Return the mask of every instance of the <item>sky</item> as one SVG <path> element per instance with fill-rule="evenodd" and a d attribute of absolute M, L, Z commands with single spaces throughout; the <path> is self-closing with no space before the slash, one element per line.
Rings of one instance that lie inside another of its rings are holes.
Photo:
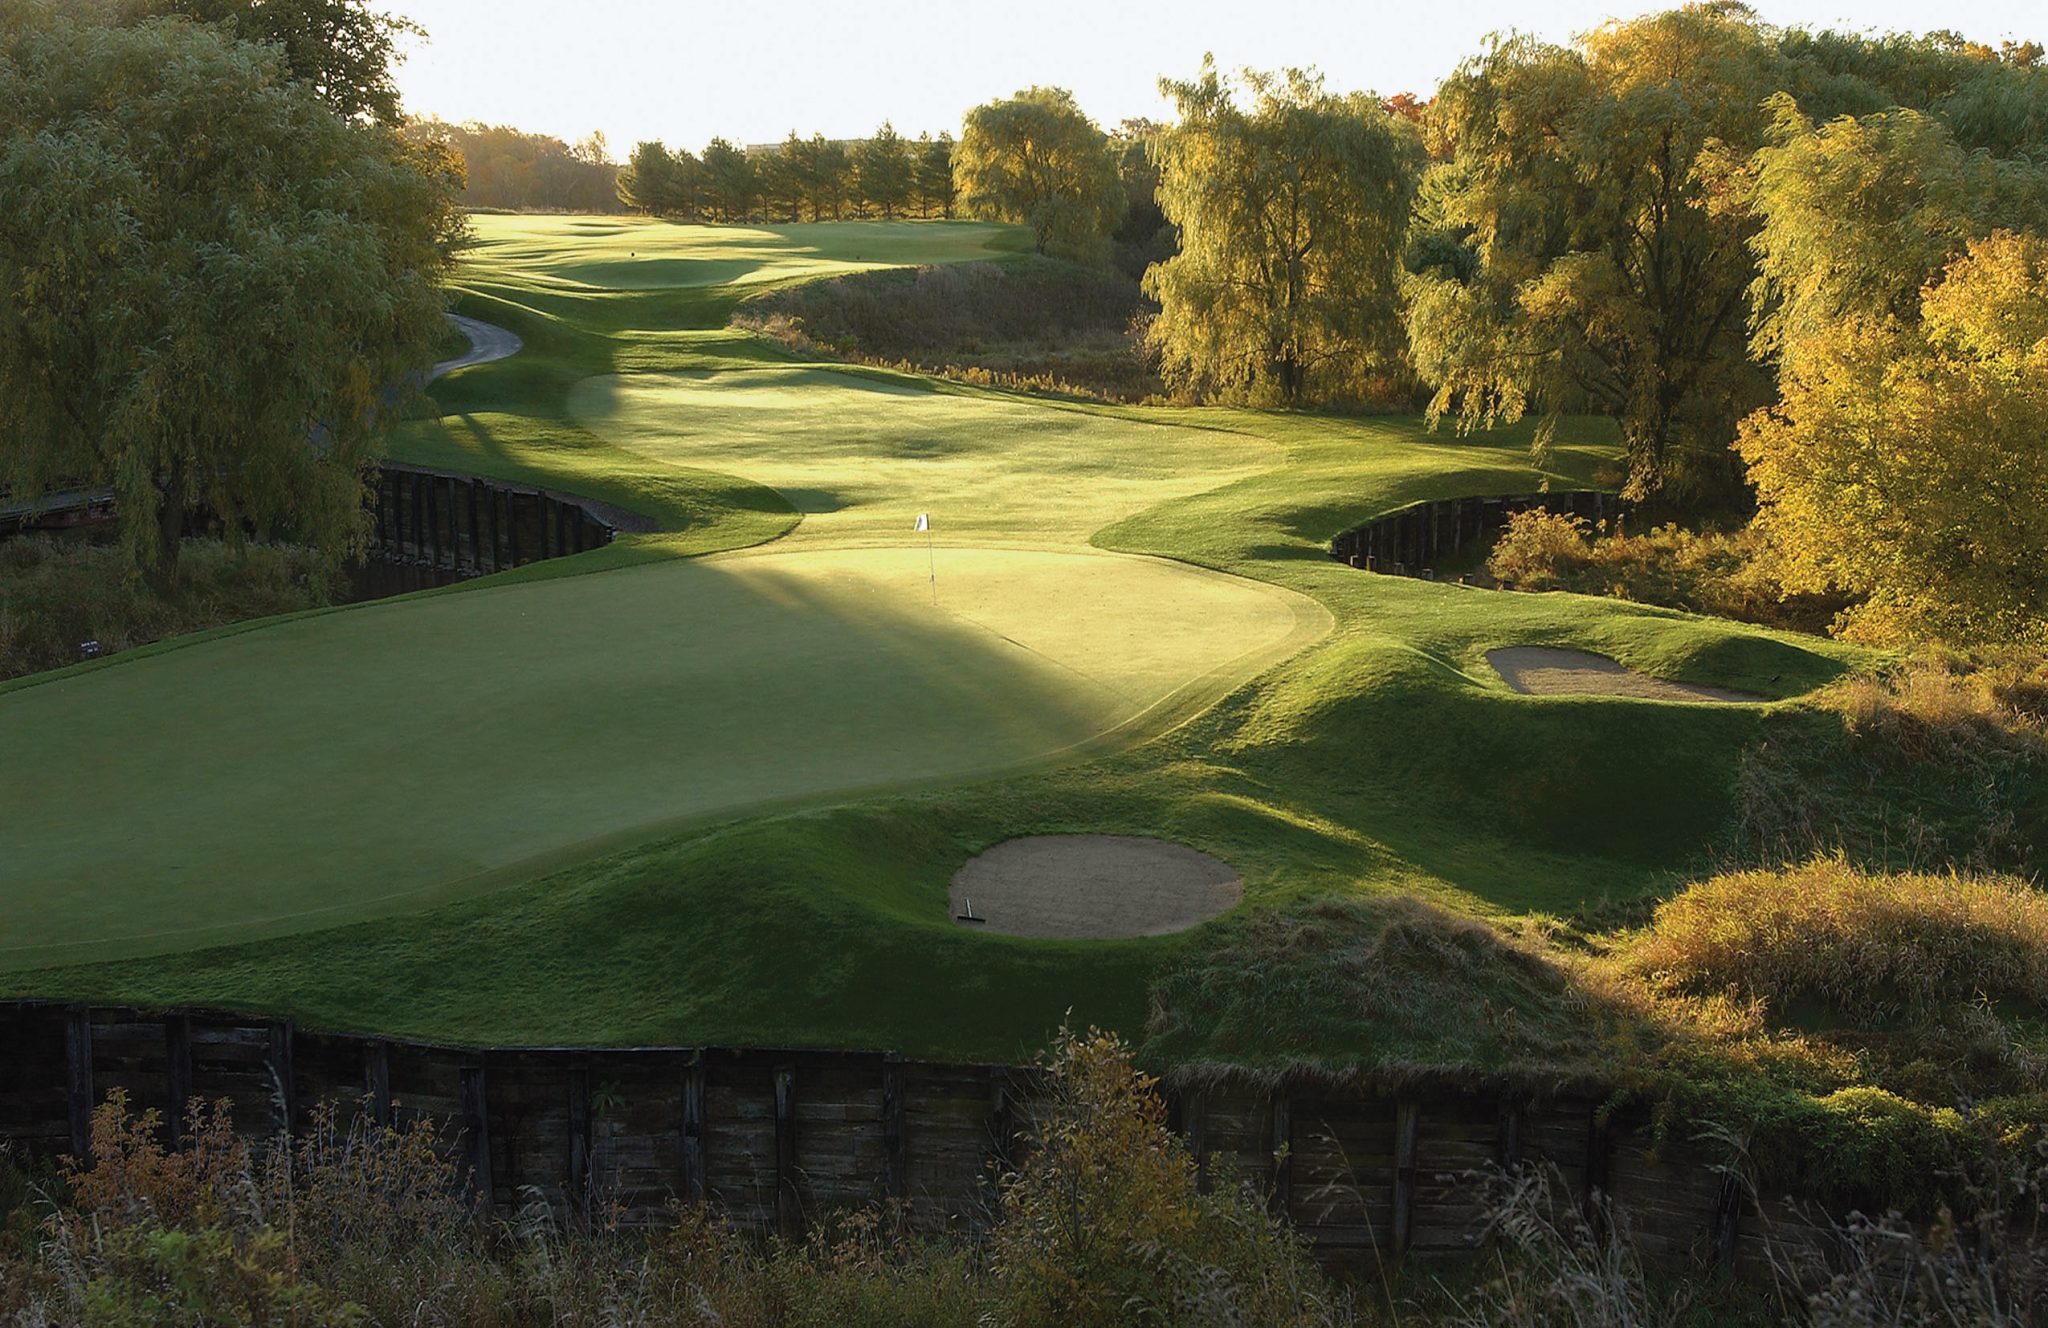
<path fill-rule="evenodd" d="M 1157 79 L 1192 76 L 1207 51 L 1225 68 L 1315 66 L 1335 91 L 1427 92 L 1491 32 L 1513 28 L 1561 41 L 1611 18 L 1663 7 L 1620 0 L 1543 0 L 1380 4 L 1367 0 L 1044 0 L 1022 5 L 969 5 L 931 0 L 775 0 L 774 4 L 684 0 L 382 0 L 381 7 L 427 29 L 398 74 L 406 106 L 414 114 L 506 124 L 572 141 L 603 130 L 617 158 L 648 137 L 697 150 L 714 135 L 742 143 L 778 141 L 791 131 L 862 138 L 886 118 L 907 135 L 957 129 L 965 109 L 1036 83 L 1068 87 L 1090 115 L 1107 128 L 1128 117 L 1168 118 Z M 2048 39 L 2048 22 L 2036 0 L 1760 0 L 1756 7 L 1770 23 L 1890 31 L 1948 27 L 1977 40 Z"/>

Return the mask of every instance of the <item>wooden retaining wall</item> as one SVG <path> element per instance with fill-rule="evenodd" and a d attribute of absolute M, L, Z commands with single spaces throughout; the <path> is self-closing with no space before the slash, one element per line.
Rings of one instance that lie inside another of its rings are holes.
<path fill-rule="evenodd" d="M 373 561 L 463 575 L 480 575 L 600 547 L 615 538 L 616 526 L 574 496 L 443 471 L 386 463 L 373 475 L 372 529 L 367 552 Z"/>
<path fill-rule="evenodd" d="M 1467 548 L 1492 538 L 1513 514 L 1530 510 L 1576 515 L 1595 522 L 1620 518 L 1628 509 L 1617 495 L 1598 490 L 1437 500 L 1415 504 L 1384 515 L 1335 537 L 1329 545 L 1332 558 L 1351 566 L 1383 573 L 1437 579 L 1437 568 Z"/>
<path fill-rule="evenodd" d="M 480 1195 L 506 1213 L 538 1199 L 565 1216 L 605 1204 L 633 1224 L 660 1222 L 672 1199 L 709 1201 L 741 1227 L 796 1235 L 821 1213 L 893 1200 L 924 1228 L 976 1229 L 990 1218 L 994 1178 L 1013 1162 L 1027 1133 L 1036 1072 L 1019 1067 L 913 1061 L 890 1053 L 718 1048 L 465 1048 L 299 1030 L 292 1023 L 198 1010 L 151 1010 L 0 1001 L 0 1138 L 46 1156 L 87 1153 L 92 1109 L 118 1088 L 135 1110 L 157 1109 L 171 1141 L 182 1133 L 185 1102 L 227 1100 L 239 1130 L 259 1137 L 303 1127 L 323 1100 L 387 1123 L 436 1122 Z M 1762 1210 L 1699 1158 L 1651 1150 L 1647 1135 L 1579 1098 L 1529 1100 L 1475 1092 L 1382 1097 L 1304 1087 L 1272 1091 L 1229 1082 L 1168 1097 L 1206 1185 L 1249 1184 L 1310 1238 L 1327 1265 L 1362 1272 L 1391 1257 L 1468 1252 L 1482 1245 L 1503 1169 L 1537 1162 L 1556 1166 L 1582 1204 L 1607 1194 L 1649 1254 L 1672 1261 L 1758 1272 L 1768 1267 L 1753 1212 L 1781 1212 L 1774 1239 L 1822 1240 L 1779 1203 Z"/>
<path fill-rule="evenodd" d="M 366 555 L 374 562 L 460 577 L 482 575 L 603 546 L 614 539 L 618 527 L 588 501 L 572 495 L 387 461 L 372 472 L 368 508 L 373 522 Z M 0 537 L 28 531 L 110 523 L 117 517 L 110 489 L 57 495 L 37 504 L 0 502 Z"/>

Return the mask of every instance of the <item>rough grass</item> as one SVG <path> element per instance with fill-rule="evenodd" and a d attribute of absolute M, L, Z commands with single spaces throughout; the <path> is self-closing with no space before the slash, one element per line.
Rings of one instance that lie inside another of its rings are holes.
<path fill-rule="evenodd" d="M 188 540 L 181 555 L 179 580 L 174 590 L 163 592 L 141 579 L 119 547 L 78 539 L 31 535 L 0 541 L 0 681 L 79 662 L 83 643 L 96 641 L 100 655 L 112 655 L 164 639 L 256 618 L 289 613 L 329 603 L 342 589 L 341 581 L 312 551 L 288 546 L 257 545 L 234 551 L 217 541 Z"/>
<path fill-rule="evenodd" d="M 907 271 L 858 274 L 787 288 L 747 299 L 733 314 L 734 325 L 765 335 L 801 356 L 928 372 L 978 385 L 1050 391 L 1111 401 L 1139 402 L 1164 393 L 1154 358 L 1144 351 L 1135 329 L 1155 311 L 1134 281 L 1111 270 L 1034 257 L 993 263 L 929 266 Z"/>
<path fill-rule="evenodd" d="M 1170 1067 L 1180 1079 L 1249 1068 L 1268 1075 L 1368 1082 L 1390 1088 L 1414 1079 L 1440 1083 L 1511 1081 L 1552 1090 L 1598 1077 L 1599 1022 L 1562 958 L 1537 942 L 1409 897 L 1359 901 L 1321 900 L 1300 909 L 1259 914 L 1156 981 L 1143 1049 L 1149 1062 Z"/>

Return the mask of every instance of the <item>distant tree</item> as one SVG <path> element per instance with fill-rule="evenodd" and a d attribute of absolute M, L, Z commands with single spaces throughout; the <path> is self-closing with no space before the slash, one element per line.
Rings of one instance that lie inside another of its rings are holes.
<path fill-rule="evenodd" d="M 1368 98 L 1331 95 L 1312 75 L 1245 73 L 1251 106 L 1242 107 L 1209 60 L 1196 80 L 1160 85 L 1178 106 L 1179 122 L 1157 138 L 1158 198 L 1165 215 L 1180 231 L 1180 252 L 1147 272 L 1144 287 L 1162 306 L 1149 331 L 1167 381 L 1206 393 L 1294 403 L 1360 394 L 1368 373 L 1400 361 L 1397 271 L 1420 162 L 1419 141 Z"/>
<path fill-rule="evenodd" d="M 860 189 L 865 198 L 886 219 L 891 219 L 911 206 L 915 184 L 915 167 L 908 146 L 889 122 L 885 121 L 873 135 L 858 147 L 856 165 Z"/>
<path fill-rule="evenodd" d="M 1759 525 L 1782 555 L 1789 590 L 1842 588 L 1864 597 L 1843 624 L 1849 634 L 1887 644 L 1934 638 L 1959 645 L 2048 642 L 2048 446 L 2048 239 L 2002 231 L 1976 241 L 1920 296 L 1920 318 L 1848 316 L 1805 332 L 1783 362 L 1780 403 L 1744 422 L 1738 445 L 1760 499 Z"/>
<path fill-rule="evenodd" d="M 194 511 L 209 513 L 230 541 L 288 535 L 338 559 L 359 547 L 365 531 L 363 472 L 442 327 L 443 285 L 463 233 L 454 164 L 431 144 L 411 143 L 383 125 L 341 116 L 292 73 L 279 53 L 182 20 L 111 28 L 57 0 L 22 0 L 0 11 L 0 290 L 0 454 L 0 484 L 30 498 L 59 485 L 111 485 L 131 558 L 163 583 L 175 579 L 180 545 Z"/>
<path fill-rule="evenodd" d="M 694 160 L 686 153 L 674 153 L 658 140 L 638 143 L 617 176 L 617 195 L 628 207 L 652 216 L 667 217 L 694 215 Z"/>
<path fill-rule="evenodd" d="M 1769 377 L 1749 356 L 1744 315 L 1753 222 L 1742 202 L 1740 166 L 1764 136 L 1764 98 L 1790 78 L 1786 63 L 1747 12 L 1732 6 L 1697 6 L 1604 26 L 1567 48 L 1518 37 L 1501 40 L 1442 83 L 1425 119 L 1437 163 L 1423 189 L 1419 228 L 1469 250 L 1469 262 L 1442 251 L 1412 284 L 1407 325 L 1416 368 L 1436 390 L 1431 417 L 1454 413 L 1468 427 L 1540 409 L 1539 451 L 1563 411 L 1610 413 L 1621 425 L 1628 495 L 1681 497 L 1731 489 L 1738 481 L 1729 447 L 1737 420 L 1769 397 Z"/>
<path fill-rule="evenodd" d="M 811 204 L 814 220 L 841 219 L 852 192 L 853 166 L 845 145 L 839 141 L 826 139 L 821 135 L 814 135 L 812 141 L 813 164 Z"/>
<path fill-rule="evenodd" d="M 804 171 L 805 145 L 793 129 L 782 143 L 754 154 L 764 214 L 771 219 L 791 223 L 801 221 L 807 192 Z"/>
<path fill-rule="evenodd" d="M 463 202 L 470 207 L 552 209 L 595 212 L 615 211 L 620 207 L 617 179 L 620 168 L 611 161 L 602 134 L 593 134 L 574 146 L 548 135 L 526 133 L 513 128 L 475 123 L 452 125 L 436 120 L 410 121 L 404 130 L 409 138 L 442 144 L 461 162 L 466 180 Z"/>
<path fill-rule="evenodd" d="M 1069 91 L 1034 87 L 1005 100 L 994 101 L 968 111 L 962 135 L 953 155 L 956 186 L 961 205 L 974 215 L 1024 223 L 1034 230 L 1038 253 L 1099 260 L 1107 255 L 1110 235 L 1121 218 L 1125 197 L 1107 137 L 1079 108 Z"/>
<path fill-rule="evenodd" d="M 370 8 L 366 0 L 117 0 L 117 9 L 130 23 L 170 14 L 222 27 L 239 40 L 276 46 L 292 78 L 309 84 L 328 105 L 347 118 L 368 118 L 392 126 L 403 119 L 393 71 L 400 59 L 397 44 L 404 37 L 424 35 L 416 24 Z"/>
<path fill-rule="evenodd" d="M 1116 265 L 1132 277 L 1141 277 L 1147 268 L 1171 257 L 1177 249 L 1177 232 L 1165 215 L 1158 200 L 1159 170 L 1153 155 L 1167 127 L 1146 119 L 1126 119 L 1110 137 L 1126 199 L 1123 217 L 1113 233 Z"/>
<path fill-rule="evenodd" d="M 1402 92 L 1382 99 L 1380 103 L 1382 109 L 1386 114 L 1404 119 L 1418 125 L 1422 123 L 1428 102 L 1410 92 Z"/>
<path fill-rule="evenodd" d="M 941 133 L 936 139 L 927 133 L 920 136 L 914 148 L 914 175 L 916 196 L 921 216 L 949 218 L 953 215 L 955 196 L 952 160 L 954 141 L 949 133 Z"/>
<path fill-rule="evenodd" d="M 714 218 L 724 223 L 743 223 L 752 217 L 758 193 L 758 183 L 754 164 L 744 151 L 720 136 L 707 144 L 701 158 L 703 184 L 700 196 L 705 207 Z"/>

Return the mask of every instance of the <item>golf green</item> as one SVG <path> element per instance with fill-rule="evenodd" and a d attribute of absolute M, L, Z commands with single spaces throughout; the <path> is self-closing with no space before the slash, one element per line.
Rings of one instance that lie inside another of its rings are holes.
<path fill-rule="evenodd" d="M 995 773 L 1154 731 L 1238 683 L 1324 629 L 1324 611 L 1293 593 L 1164 561 L 1100 553 L 911 547 L 735 555 L 371 605 L 290 620 L 0 696 L 0 750 L 31 750 L 58 734 L 73 760 L 1 766 L 0 967 L 47 961 L 78 947 L 100 955 L 317 926 L 489 886 L 501 873 L 674 824 L 820 797 Z"/>

